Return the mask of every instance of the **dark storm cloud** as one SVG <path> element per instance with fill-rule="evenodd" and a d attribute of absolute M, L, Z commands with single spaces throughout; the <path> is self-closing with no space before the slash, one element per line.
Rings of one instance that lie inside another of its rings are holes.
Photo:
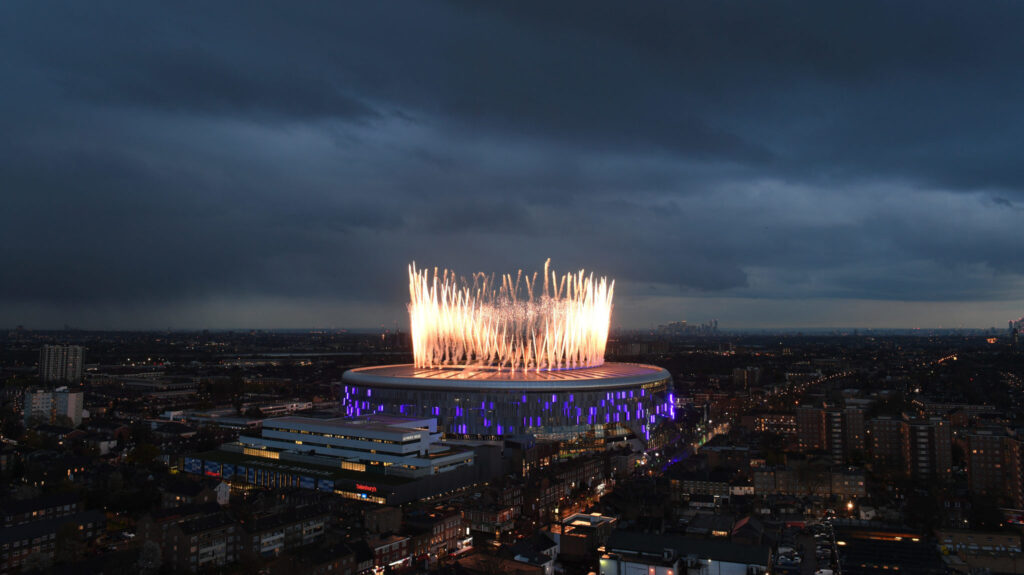
<path fill-rule="evenodd" d="M 190 302 L 288 299 L 288 306 L 183 320 L 197 326 L 215 320 L 290 325 L 286 312 L 309 302 L 335 302 L 335 324 L 378 323 L 361 308 L 386 303 L 401 311 L 405 266 L 410 260 L 469 272 L 538 268 L 550 256 L 558 270 L 592 269 L 638 291 L 692 298 L 813 298 L 927 301 L 1018 300 L 1024 271 L 1019 241 L 1024 194 L 1022 74 L 1024 7 L 1011 1 L 969 7 L 955 3 L 868 2 L 845 6 L 815 2 L 742 3 L 728 2 L 654 2 L 637 7 L 595 2 L 343 4 L 217 3 L 9 3 L 0 8 L 0 70 L 6 85 L 0 104 L 0 240 L 3 244 L 0 323 L 52 321 L 52 315 L 22 317 L 19 310 L 54 308 L 74 323 L 77 310 L 98 306 L 139 306 L 138 325 L 150 325 Z"/>

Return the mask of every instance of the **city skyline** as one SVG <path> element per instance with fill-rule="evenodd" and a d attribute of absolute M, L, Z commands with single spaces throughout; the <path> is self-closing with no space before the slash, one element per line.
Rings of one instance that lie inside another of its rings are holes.
<path fill-rule="evenodd" d="M 515 4 L 499 6 L 441 3 L 376 6 L 180 5 L 172 7 L 69 5 L 41 2 L 0 6 L 0 45 L 8 90 L 0 105 L 2 191 L 0 317 L 2 327 L 112 329 L 408 327 L 403 278 L 410 260 L 468 273 L 533 269 L 548 257 L 559 270 L 584 269 L 617 280 L 612 328 L 648 328 L 676 320 L 719 321 L 724 329 L 795 328 L 1003 328 L 1024 313 L 1024 251 L 1019 248 L 1024 212 L 1024 176 L 1016 152 L 1024 133 L 1016 108 L 1024 87 L 1018 70 L 1024 5 L 998 2 L 967 10 L 954 3 L 869 2 L 847 7 L 806 2 L 738 8 L 727 4 L 679 3 L 627 10 L 613 4 Z"/>

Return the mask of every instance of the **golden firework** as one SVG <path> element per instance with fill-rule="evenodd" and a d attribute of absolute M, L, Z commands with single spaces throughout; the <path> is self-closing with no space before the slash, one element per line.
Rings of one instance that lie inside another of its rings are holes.
<path fill-rule="evenodd" d="M 479 272 L 468 281 L 447 270 L 418 270 L 413 262 L 409 267 L 410 293 L 409 308 L 415 367 L 422 368 L 463 367 L 485 367 L 516 370 L 552 370 L 602 366 L 609 328 L 614 282 L 603 278 L 597 279 L 583 271 L 559 276 L 549 269 L 549 259 L 545 264 L 542 278 L 521 273 L 501 275 L 500 280 Z"/>

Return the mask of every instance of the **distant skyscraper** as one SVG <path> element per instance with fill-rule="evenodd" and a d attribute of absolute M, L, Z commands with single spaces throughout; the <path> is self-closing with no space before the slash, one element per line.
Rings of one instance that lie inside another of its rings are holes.
<path fill-rule="evenodd" d="M 71 345 L 63 346 L 59 345 L 44 345 L 40 350 L 39 373 L 42 382 L 77 382 L 81 379 L 82 371 L 83 347 Z"/>

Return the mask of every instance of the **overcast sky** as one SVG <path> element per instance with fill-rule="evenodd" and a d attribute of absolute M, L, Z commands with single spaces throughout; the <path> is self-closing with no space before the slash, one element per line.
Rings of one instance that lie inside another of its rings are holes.
<path fill-rule="evenodd" d="M 406 325 L 407 264 L 447 267 L 463 273 L 538 270 L 548 256 L 561 272 L 584 268 L 616 279 L 614 326 L 645 327 L 676 320 L 719 320 L 722 327 L 1002 327 L 1024 311 L 1024 2 L 738 2 L 407 2 L 43 2 L 0 2 L 0 326 L 110 328 L 362 327 Z"/>

